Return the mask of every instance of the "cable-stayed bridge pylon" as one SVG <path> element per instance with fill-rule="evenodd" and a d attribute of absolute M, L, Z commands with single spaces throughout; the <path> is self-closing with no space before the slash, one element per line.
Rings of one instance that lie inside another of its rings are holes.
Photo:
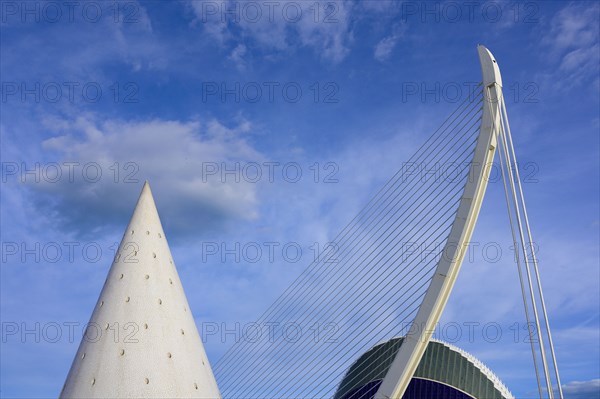
<path fill-rule="evenodd" d="M 224 398 L 315 398 L 332 397 L 344 373 L 356 357 L 377 343 L 395 336 L 404 336 L 402 347 L 394 354 L 381 354 L 370 360 L 375 368 L 385 355 L 391 366 L 374 396 L 379 399 L 401 398 L 421 359 L 454 285 L 481 207 L 495 154 L 498 149 L 515 247 L 524 251 L 516 257 L 529 331 L 536 378 L 540 397 L 562 398 L 559 374 L 528 221 L 502 90 L 502 80 L 496 59 L 485 47 L 479 45 L 478 50 L 484 80 L 467 99 L 453 112 L 404 165 L 408 168 L 423 165 L 454 165 L 452 176 L 427 177 L 404 168 L 398 171 L 339 234 L 325 252 L 318 257 L 254 323 L 269 334 L 236 342 L 215 365 L 215 373 Z M 293 326 L 295 336 L 289 337 L 288 326 Z"/>

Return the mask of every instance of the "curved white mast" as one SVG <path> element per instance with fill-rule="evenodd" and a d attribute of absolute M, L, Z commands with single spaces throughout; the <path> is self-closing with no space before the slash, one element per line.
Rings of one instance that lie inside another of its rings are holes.
<path fill-rule="evenodd" d="M 497 144 L 501 143 L 500 160 L 510 222 L 523 298 L 536 377 L 540 398 L 544 397 L 544 389 L 550 399 L 556 397 L 548 357 L 552 360 L 553 370 L 559 398 L 563 398 L 562 388 L 536 259 L 515 153 L 502 91 L 502 81 L 497 63 L 490 51 L 483 46 L 478 46 L 483 78 L 484 105 L 480 132 L 471 167 L 471 174 L 466 186 L 447 242 L 423 302 L 419 309 L 412 326 L 376 394 L 376 399 L 401 398 L 417 367 L 444 308 L 455 282 L 484 197 L 490 170 Z M 545 384 L 543 390 L 538 368 L 538 355 L 535 343 L 537 341 Z M 535 324 L 535 332 L 530 321 L 530 306 Z M 541 313 L 537 308 L 541 303 Z M 540 321 L 540 312 L 544 322 Z"/>
<path fill-rule="evenodd" d="M 455 282 L 477 219 L 486 188 L 497 144 L 498 126 L 500 126 L 501 110 L 498 100 L 501 95 L 502 80 L 496 60 L 484 46 L 478 46 L 479 55 L 483 77 L 484 102 L 489 102 L 490 106 L 484 105 L 480 132 L 471 165 L 470 172 L 451 231 L 427 292 L 415 318 L 413 324 L 375 396 L 378 399 L 401 398 L 405 391 L 418 365 L 430 339 L 435 326 L 439 320 Z"/>

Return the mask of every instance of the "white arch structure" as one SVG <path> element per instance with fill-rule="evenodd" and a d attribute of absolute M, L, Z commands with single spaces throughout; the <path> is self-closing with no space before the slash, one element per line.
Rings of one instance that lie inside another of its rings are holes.
<path fill-rule="evenodd" d="M 499 140 L 501 140 L 506 161 L 509 165 L 507 171 L 509 176 L 516 207 L 518 195 L 511 172 L 509 150 L 514 154 L 502 94 L 502 80 L 497 62 L 489 50 L 480 44 L 478 50 L 483 78 L 484 103 L 481 127 L 468 178 L 450 234 L 424 299 L 413 322 L 413 325 L 374 398 L 380 399 L 401 398 L 405 391 L 418 365 L 447 302 L 454 285 L 478 216 L 487 186 L 490 171 Z M 560 383 L 553 347 L 534 254 L 533 265 L 539 289 L 538 299 L 533 295 L 534 290 L 527 260 L 528 254 L 524 253 L 524 260 L 532 299 L 528 299 L 532 305 L 537 329 L 547 394 L 551 398 L 555 398 L 540 328 L 536 302 L 541 302 L 558 387 L 559 397 L 562 398 Z M 532 242 L 520 185 L 517 180 L 526 228 L 530 242 Z M 543 394 L 537 369 L 536 352 L 532 342 L 532 349 L 541 398 Z M 525 239 L 520 215 L 517 210 L 517 218 L 521 241 Z M 522 280 L 521 279 L 527 317 L 529 322 L 528 304 Z M 513 226 L 513 240 L 516 240 Z M 512 209 L 509 203 L 509 216 Z M 507 190 L 507 203 L 509 202 Z M 535 334 L 530 330 L 530 335 Z"/>

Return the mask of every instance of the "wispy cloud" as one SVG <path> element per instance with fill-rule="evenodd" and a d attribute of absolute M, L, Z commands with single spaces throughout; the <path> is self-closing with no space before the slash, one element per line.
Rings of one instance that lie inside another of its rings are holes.
<path fill-rule="evenodd" d="M 392 34 L 384 38 L 377 44 L 375 48 L 374 55 L 375 59 L 381 62 L 385 61 L 389 58 L 397 43 L 403 36 L 405 31 L 405 25 L 396 25 L 393 30 Z"/>
<path fill-rule="evenodd" d="M 584 84 L 596 88 L 600 87 L 598 74 L 600 61 L 600 28 L 598 24 L 598 18 L 600 14 L 600 6 L 596 3 L 570 3 L 553 16 L 548 26 L 543 27 L 549 31 L 542 40 L 542 44 L 547 52 L 549 61 L 556 65 L 555 71 L 561 72 L 559 77 L 555 72 L 550 73 L 553 79 L 562 81 L 561 86 L 566 88 Z"/>
<path fill-rule="evenodd" d="M 550 23 L 550 31 L 544 42 L 550 47 L 552 52 L 557 53 L 574 48 L 591 46 L 598 41 L 598 27 L 597 20 L 600 9 L 598 3 L 570 3 L 557 13 L 552 19 Z"/>
<path fill-rule="evenodd" d="M 238 70 L 242 71 L 246 69 L 246 61 L 244 58 L 247 52 L 247 48 L 244 44 L 240 44 L 234 48 L 228 58 L 233 62 Z"/>
<path fill-rule="evenodd" d="M 98 20 L 87 20 L 76 13 L 72 23 L 64 23 L 34 24 L 31 19 L 22 20 L 16 17 L 6 17 L 7 23 L 3 25 L 3 35 L 13 40 L 3 40 L 3 48 L 12 55 L 2 60 L 4 80 L 29 78 L 39 76 L 67 81 L 96 80 L 103 79 L 106 67 L 112 67 L 117 63 L 126 64 L 129 70 L 135 72 L 143 70 L 163 70 L 168 64 L 168 48 L 155 34 L 151 21 L 144 6 L 134 1 L 127 3 L 133 12 L 131 22 L 126 21 L 125 17 L 114 17 L 113 3 L 94 3 L 98 7 L 102 5 Z M 36 34 L 24 28 L 30 27 L 40 30 Z M 39 71 L 45 71 L 40 76 Z"/>
<path fill-rule="evenodd" d="M 268 53 L 276 53 L 298 50 L 303 47 L 311 48 L 324 60 L 335 64 L 340 62 L 347 56 L 352 38 L 350 20 L 353 4 L 348 1 L 333 2 L 321 0 L 314 2 L 299 2 L 288 0 L 267 4 L 253 1 L 251 11 L 246 3 L 236 0 L 221 0 L 212 2 L 194 2 L 188 3 L 195 15 L 194 26 L 198 25 L 221 46 L 230 46 L 232 42 L 236 49 L 243 38 L 251 42 L 251 46 L 247 43 L 248 51 L 256 50 Z"/>
<path fill-rule="evenodd" d="M 600 379 L 594 379 L 586 381 L 572 381 L 562 386 L 563 392 L 566 399 L 596 399 L 600 398 Z"/>

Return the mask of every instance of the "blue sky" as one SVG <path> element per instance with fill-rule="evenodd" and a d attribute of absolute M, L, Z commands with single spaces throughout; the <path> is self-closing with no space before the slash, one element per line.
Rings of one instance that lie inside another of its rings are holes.
<path fill-rule="evenodd" d="M 524 186 L 566 397 L 597 398 L 600 387 L 599 160 L 600 52 L 597 2 L 408 2 L 382 1 L 225 3 L 227 14 L 219 1 L 88 2 L 74 7 L 64 2 L 1 2 L 1 229 L 2 253 L 0 306 L 2 323 L 1 390 L 2 397 L 52 397 L 58 395 L 110 265 L 113 251 L 124 230 L 144 180 L 150 182 L 184 287 L 201 332 L 205 323 L 230 326 L 256 319 L 311 261 L 317 244 L 322 249 L 387 181 L 481 79 L 476 46 L 482 43 L 494 53 L 502 71 L 508 111 L 522 174 L 527 176 Z M 501 182 L 491 181 L 473 239 L 481 247 L 490 242 L 502 249 L 502 256 L 494 263 L 477 248 L 464 265 L 441 323 L 499 323 L 504 334 L 500 342 L 488 342 L 479 326 L 472 341 L 467 335 L 453 343 L 474 354 L 496 372 L 518 398 L 536 396 L 528 344 L 517 333 L 524 320 L 516 271 L 510 255 L 510 238 Z M 224 255 L 222 248 L 242 247 L 278 243 L 271 259 L 266 252 L 255 262 Z M 204 344 L 214 364 L 232 342 L 210 337 Z M 297 262 L 281 251 L 283 247 L 303 249 Z M 50 330 L 59 324 L 62 337 L 50 340 Z M 213 242 L 220 248 L 216 255 L 206 254 Z M 74 340 L 69 340 L 67 325 L 74 325 Z M 239 172 L 220 174 L 240 164 Z"/>

